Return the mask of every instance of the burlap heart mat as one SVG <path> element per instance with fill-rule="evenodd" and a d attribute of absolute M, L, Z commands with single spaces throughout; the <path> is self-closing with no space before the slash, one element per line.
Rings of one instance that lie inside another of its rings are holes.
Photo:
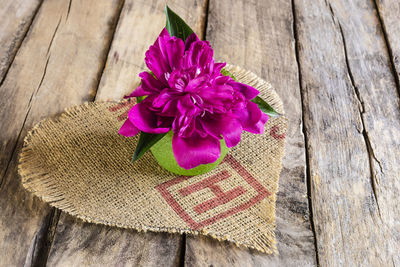
<path fill-rule="evenodd" d="M 149 152 L 137 162 L 131 165 L 130 160 L 138 138 L 128 138 L 118 135 L 118 130 L 127 116 L 127 112 L 134 103 L 129 101 L 90 103 L 68 109 L 55 120 L 49 119 L 38 124 L 27 136 L 20 157 L 19 171 L 24 187 L 51 205 L 87 221 L 132 229 L 209 235 L 219 240 L 227 240 L 236 244 L 268 253 L 276 251 L 274 231 L 275 225 L 275 201 L 283 153 L 286 128 L 286 120 L 283 116 L 269 119 L 263 135 L 244 133 L 240 144 L 231 150 L 223 162 L 213 172 L 193 177 L 178 177 L 161 168 Z M 228 67 L 240 82 L 248 84 L 260 90 L 261 96 L 279 112 L 283 113 L 282 102 L 270 85 L 255 75 L 236 67 Z"/>

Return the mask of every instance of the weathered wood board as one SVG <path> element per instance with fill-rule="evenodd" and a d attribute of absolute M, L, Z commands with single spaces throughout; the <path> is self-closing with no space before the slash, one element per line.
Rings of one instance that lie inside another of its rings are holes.
<path fill-rule="evenodd" d="M 305 116 L 305 124 L 311 177 L 311 194 L 319 261 L 322 266 L 390 266 L 399 264 L 400 241 L 398 236 L 400 209 L 397 199 L 400 186 L 399 173 L 400 129 L 400 117 L 398 97 L 394 78 L 391 71 L 391 64 L 380 23 L 373 2 L 357 1 L 315 1 L 313 5 L 306 1 L 296 1 L 298 45 Z"/>
<path fill-rule="evenodd" d="M 86 223 L 69 215 L 62 213 L 58 222 L 55 237 L 52 243 L 50 256 L 47 262 L 48 266 L 63 266 L 67 267 L 74 266 L 177 266 L 180 260 L 181 250 L 181 244 L 179 235 L 174 234 L 146 232 L 148 233 L 138 233 L 137 231 L 97 225 Z"/>
<path fill-rule="evenodd" d="M 376 5 L 378 17 L 380 23 L 382 28 L 383 34 L 388 51 L 390 59 L 392 66 L 392 70 L 395 76 L 397 88 L 400 95 L 400 37 L 400 22 L 399 24 L 400 16 L 400 2 L 396 0 L 374 0 Z"/>
<path fill-rule="evenodd" d="M 31 24 L 33 18 L 40 5 L 40 0 L 16 0 L 14 1 L 4 1 L 1 3 L 0 14 L 0 85 L 23 39 Z"/>
<path fill-rule="evenodd" d="M 18 153 L 22 144 L 27 131 L 38 121 L 48 116 L 61 112 L 65 107 L 78 104 L 93 98 L 93 88 L 97 87 L 114 28 L 116 16 L 119 12 L 120 1 L 97 1 L 73 2 L 50 0 L 43 3 L 0 88 L 0 97 L 1 143 L 1 154 L 9 157 L 8 163 L 2 166 L 0 180 L 0 251 L 1 258 L 0 265 L 5 266 L 18 266 L 35 264 L 46 260 L 47 252 L 42 250 L 47 246 L 48 231 L 54 218 L 54 211 L 46 204 L 24 190 L 17 175 L 17 167 Z"/>

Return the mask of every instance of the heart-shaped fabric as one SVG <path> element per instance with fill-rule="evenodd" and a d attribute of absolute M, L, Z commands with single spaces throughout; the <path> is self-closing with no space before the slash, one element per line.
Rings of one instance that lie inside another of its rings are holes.
<path fill-rule="evenodd" d="M 160 167 L 151 153 L 147 153 L 139 160 L 132 164 L 130 160 L 138 138 L 125 138 L 117 133 L 134 101 L 100 102 L 88 103 L 68 109 L 56 119 L 48 119 L 39 123 L 28 133 L 20 156 L 19 171 L 24 187 L 51 205 L 80 218 L 86 221 L 132 229 L 208 235 L 220 240 L 227 240 L 239 245 L 269 253 L 276 251 L 274 231 L 275 225 L 275 201 L 282 161 L 287 120 L 283 116 L 272 118 L 267 122 L 264 134 L 260 135 L 244 133 L 240 144 L 232 149 L 220 165 L 211 172 L 193 177 L 178 176 L 170 173 Z M 228 70 L 232 72 L 240 82 L 248 84 L 258 89 L 261 96 L 279 112 L 283 114 L 282 102 L 269 84 L 252 73 L 229 65 Z"/>

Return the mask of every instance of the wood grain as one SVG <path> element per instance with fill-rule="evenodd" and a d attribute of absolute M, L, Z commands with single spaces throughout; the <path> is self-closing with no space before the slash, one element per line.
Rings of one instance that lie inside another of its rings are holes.
<path fill-rule="evenodd" d="M 397 200 L 400 187 L 399 173 L 400 129 L 400 115 L 395 80 L 392 74 L 390 60 L 379 20 L 373 2 L 359 1 L 315 1 L 311 6 L 307 0 L 296 1 L 298 45 L 304 103 L 306 133 L 310 166 L 314 221 L 316 227 L 319 261 L 322 266 L 395 266 L 399 264 L 399 225 L 400 207 Z"/>
<path fill-rule="evenodd" d="M 399 24 L 400 16 L 400 2 L 395 0 L 374 0 L 375 2 L 378 13 L 378 17 L 380 21 L 387 47 L 392 66 L 392 70 L 394 73 L 396 79 L 398 92 L 400 95 L 400 37 L 400 22 Z"/>
<path fill-rule="evenodd" d="M 305 172 L 306 168 L 304 138 L 302 131 L 302 112 L 298 72 L 295 52 L 294 41 L 292 7 L 290 1 L 221 1 L 211 0 L 209 4 L 209 11 L 206 37 L 214 48 L 215 56 L 221 60 L 247 68 L 272 83 L 284 103 L 286 113 L 290 119 L 282 171 L 280 179 L 280 191 L 277 198 L 277 236 L 279 255 L 271 256 L 235 247 L 227 242 L 222 243 L 206 237 L 187 237 L 185 263 L 190 266 L 312 266 L 316 264 L 315 246 L 313 240 L 313 235 L 310 225 Z"/>
<path fill-rule="evenodd" d="M 179 262 L 181 257 L 183 241 L 182 235 L 174 235 L 163 233 L 141 232 L 80 222 L 72 219 L 68 216 L 63 214 L 60 218 L 61 227 L 57 227 L 48 262 L 50 266 L 76 266 L 100 264 L 106 266 L 110 265 L 149 266 L 176 266 Z M 123 7 L 104 70 L 96 97 L 96 102 L 109 99 L 118 100 L 133 90 L 139 82 L 138 73 L 145 70 L 144 55 L 149 46 L 153 43 L 165 25 L 164 2 L 156 1 L 141 1 L 127 0 Z M 189 5 L 187 1 L 177 0 L 175 1 L 168 1 L 168 5 L 181 16 L 198 32 L 203 33 L 205 5 L 203 1 L 193 1 Z"/>
<path fill-rule="evenodd" d="M 96 225 L 90 223 L 86 223 L 62 212 L 57 228 L 56 235 L 53 242 L 50 256 L 47 263 L 48 266 L 67 266 L 65 267 L 77 266 L 175 266 L 179 263 L 181 251 L 181 244 L 177 234 L 145 232 L 147 233 L 138 233 L 137 231 Z"/>
<path fill-rule="evenodd" d="M 31 23 L 36 10 L 39 6 L 39 2 L 35 0 L 33 1 L 27 1 L 23 3 L 22 1 L 13 1 L 5 2 L 0 9 L 0 87 L 3 82 L 10 65 L 13 60 L 18 49 Z M 11 153 L 0 153 L 0 183 L 7 165 L 11 157 Z M 11 151 L 15 144 L 15 139 L 7 141 L 2 139 L 3 142 L 0 143 L 0 151 Z M 7 135 L 5 131 L 5 127 L 2 125 L 0 129 L 1 135 Z"/>
<path fill-rule="evenodd" d="M 43 3 L 29 31 L 18 52 L 0 89 L 0 97 L 1 145 L 1 155 L 5 155 L 11 159 L 8 164 L 1 166 L 0 187 L 0 241 L 1 266 L 11 266 L 34 265 L 47 257 L 46 252 L 41 250 L 47 241 L 47 235 L 51 229 L 55 211 L 23 189 L 17 174 L 17 165 L 18 153 L 23 142 L 23 138 L 28 130 L 38 121 L 48 116 L 61 112 L 65 107 L 78 104 L 93 98 L 93 89 L 99 84 L 99 74 L 103 68 L 115 22 L 120 6 L 120 1 L 96 1 L 74 2 L 50 0 Z"/>
<path fill-rule="evenodd" d="M 28 30 L 34 16 L 40 5 L 40 0 L 16 0 L 14 1 L 2 1 L 0 11 L 0 84 L 4 77 L 25 35 Z"/>

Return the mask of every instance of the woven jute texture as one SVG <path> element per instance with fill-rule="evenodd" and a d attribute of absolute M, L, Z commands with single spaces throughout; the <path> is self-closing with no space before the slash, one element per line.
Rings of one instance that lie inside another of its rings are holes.
<path fill-rule="evenodd" d="M 28 133 L 20 156 L 19 171 L 24 187 L 51 205 L 89 222 L 134 229 L 141 231 L 159 231 L 207 235 L 220 240 L 229 240 L 237 245 L 255 249 L 267 253 L 277 252 L 274 232 L 275 224 L 275 202 L 283 153 L 286 128 L 286 120 L 283 116 L 272 118 L 267 122 L 264 134 L 258 136 L 245 132 L 239 145 L 231 149 L 224 161 L 215 169 L 207 174 L 191 177 L 179 176 L 172 174 L 160 167 L 150 152 L 146 153 L 141 159 L 132 164 L 130 160 L 137 142 L 137 137 L 128 138 L 118 135 L 118 130 L 127 116 L 127 111 L 134 105 L 134 101 L 88 103 L 68 109 L 56 119 L 48 119 L 41 122 Z M 282 102 L 269 84 L 250 72 L 232 66 L 228 68 L 240 82 L 248 84 L 260 90 L 261 96 L 279 112 L 283 114 Z"/>

